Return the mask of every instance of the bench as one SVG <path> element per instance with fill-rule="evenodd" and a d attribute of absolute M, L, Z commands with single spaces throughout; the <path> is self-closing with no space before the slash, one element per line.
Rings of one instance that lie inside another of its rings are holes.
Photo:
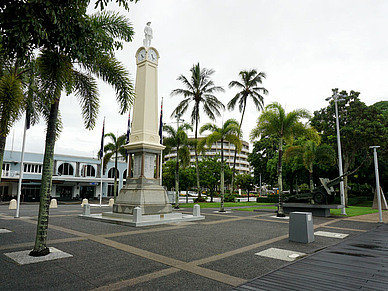
<path fill-rule="evenodd" d="M 283 203 L 283 208 L 285 213 L 288 214 L 291 212 L 311 212 L 313 216 L 325 217 L 329 217 L 330 215 L 330 209 L 339 209 L 343 208 L 343 205 L 335 204 L 317 204 L 297 203 Z"/>

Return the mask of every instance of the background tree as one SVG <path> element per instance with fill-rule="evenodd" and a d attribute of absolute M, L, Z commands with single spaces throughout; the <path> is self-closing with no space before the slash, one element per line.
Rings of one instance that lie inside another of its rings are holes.
<path fill-rule="evenodd" d="M 248 196 L 248 203 L 249 201 L 249 194 L 253 189 L 254 184 L 254 180 L 253 176 L 249 173 L 243 173 L 245 174 L 240 174 L 236 175 L 236 184 L 239 185 L 240 189 L 242 189 L 246 191 Z"/>
<path fill-rule="evenodd" d="M 343 97 L 344 101 L 338 103 L 339 123 L 340 127 L 341 141 L 343 160 L 343 172 L 345 173 L 355 167 L 355 162 L 359 154 L 364 157 L 368 154 L 369 146 L 376 145 L 386 144 L 387 129 L 386 125 L 387 123 L 383 111 L 373 106 L 368 106 L 359 99 L 360 92 L 352 91 L 348 94 L 345 90 L 340 93 Z M 327 107 L 315 112 L 310 124 L 318 130 L 318 132 L 322 132 L 322 140 L 337 149 L 336 137 L 337 137 L 335 124 L 336 120 L 335 114 L 334 101 L 331 101 Z M 344 177 L 345 201 L 345 205 L 348 205 L 348 176 Z"/>
<path fill-rule="evenodd" d="M 262 110 L 264 105 L 264 97 L 260 94 L 268 95 L 268 90 L 263 87 L 260 87 L 263 78 L 266 78 L 266 74 L 263 72 L 258 73 L 255 69 L 253 69 L 246 71 L 240 71 L 239 73 L 240 81 L 231 81 L 229 84 L 229 89 L 234 87 L 240 90 L 229 102 L 227 106 L 229 110 L 233 110 L 238 102 L 239 106 L 239 111 L 241 114 L 241 119 L 239 125 L 240 131 L 242 124 L 248 98 L 252 100 L 255 106 L 258 111 Z M 234 191 L 234 185 L 235 169 L 237 153 L 236 151 L 234 155 L 233 166 L 232 187 L 232 191 Z"/>
<path fill-rule="evenodd" d="M 111 160 L 113 155 L 114 157 L 115 164 L 114 179 L 114 201 L 116 201 L 116 198 L 118 194 L 117 180 L 118 176 L 118 157 L 119 155 L 125 158 L 127 157 L 126 152 L 123 146 L 126 144 L 126 134 L 123 134 L 117 137 L 112 133 L 108 133 L 104 135 L 106 136 L 104 137 L 110 137 L 111 140 L 112 141 L 104 146 L 103 169 L 104 173 L 106 169 L 108 164 Z"/>
<path fill-rule="evenodd" d="M 215 121 L 216 116 L 221 116 L 220 109 L 224 110 L 224 105 L 217 98 L 214 94 L 220 92 L 224 92 L 223 88 L 215 85 L 211 77 L 214 73 L 213 69 L 200 68 L 200 64 L 198 63 L 190 69 L 191 74 L 190 79 L 186 78 L 184 75 L 180 75 L 177 79 L 183 83 L 185 89 L 176 89 L 171 92 L 171 96 L 182 95 L 184 99 L 180 102 L 171 115 L 174 116 L 177 114 L 183 114 L 188 110 L 190 103 L 193 103 L 193 107 L 191 113 L 191 122 L 195 127 L 195 144 L 197 145 L 198 139 L 198 127 L 200 119 L 200 111 L 204 112 L 212 121 Z M 198 155 L 197 146 L 195 147 L 195 156 L 196 166 L 197 184 L 198 198 L 200 198 L 200 183 L 198 163 Z"/>
<path fill-rule="evenodd" d="M 221 201 L 220 212 L 225 212 L 224 205 L 224 140 L 235 146 L 236 152 L 240 152 L 242 147 L 242 142 L 240 138 L 240 131 L 238 122 L 234 119 L 229 119 L 222 125 L 221 129 L 214 124 L 208 123 L 202 126 L 200 130 L 201 134 L 206 131 L 212 132 L 205 138 L 200 141 L 199 148 L 203 148 L 206 143 L 209 149 L 214 142 L 221 141 L 221 174 L 220 181 Z"/>
<path fill-rule="evenodd" d="M 176 131 L 172 126 L 168 125 L 163 126 L 163 131 L 165 131 L 169 136 L 163 139 L 163 143 L 169 148 L 175 148 L 177 154 L 175 172 L 175 190 L 176 192 L 175 209 L 179 209 L 179 167 L 180 159 L 185 167 L 190 164 L 190 151 L 188 147 L 188 137 L 186 133 L 187 129 L 192 131 L 193 128 L 190 124 L 185 123 L 180 125 Z"/>
<path fill-rule="evenodd" d="M 275 102 L 266 106 L 265 109 L 259 117 L 256 126 L 252 131 L 250 135 L 251 141 L 256 138 L 270 136 L 278 138 L 279 142 L 278 153 L 278 176 L 279 198 L 278 216 L 285 216 L 283 208 L 283 188 L 282 165 L 282 150 L 284 142 L 291 143 L 293 142 L 294 137 L 309 133 L 308 132 L 306 126 L 300 122 L 300 119 L 311 117 L 307 110 L 303 109 L 297 109 L 287 113 L 279 103 Z"/>
<path fill-rule="evenodd" d="M 82 16 L 92 30 L 85 33 L 76 30 L 78 26 L 69 26 L 67 33 L 73 33 L 78 34 L 74 41 L 80 38 L 88 39 L 87 43 L 82 42 L 72 47 L 72 53 L 66 54 L 67 48 L 61 49 L 50 47 L 43 49 L 38 59 L 38 70 L 42 85 L 42 91 L 47 92 L 48 98 L 51 102 L 47 126 L 41 188 L 40 193 L 40 203 L 36 239 L 34 248 L 30 255 L 35 256 L 45 255 L 50 252 L 46 245 L 48 222 L 49 200 L 51 189 L 54 149 L 55 141 L 57 137 L 56 132 L 58 121 L 59 104 L 62 90 L 68 93 L 74 92 L 79 100 L 85 127 L 89 129 L 94 128 L 99 106 L 98 92 L 96 81 L 91 74 L 101 78 L 116 89 L 116 98 L 120 106 L 120 114 L 126 113 L 133 100 L 134 95 L 132 83 L 128 77 L 128 73 L 116 59 L 113 51 L 120 45 L 118 40 L 131 41 L 133 33 L 132 28 L 126 18 L 112 13 L 99 13 L 92 16 Z M 79 57 L 75 58 L 74 52 L 77 52 Z"/>

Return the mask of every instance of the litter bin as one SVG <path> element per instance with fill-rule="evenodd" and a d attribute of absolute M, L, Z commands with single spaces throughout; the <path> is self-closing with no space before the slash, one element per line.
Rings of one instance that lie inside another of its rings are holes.
<path fill-rule="evenodd" d="M 313 220 L 311 212 L 291 212 L 289 215 L 289 240 L 291 241 L 305 243 L 310 243 L 314 241 Z"/>

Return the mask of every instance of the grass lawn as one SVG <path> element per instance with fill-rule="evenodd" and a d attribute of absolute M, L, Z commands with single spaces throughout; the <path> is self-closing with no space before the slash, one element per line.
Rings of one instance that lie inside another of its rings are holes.
<path fill-rule="evenodd" d="M 219 208 L 220 206 L 220 202 L 203 202 L 201 203 L 183 203 L 179 205 L 182 208 L 192 208 L 195 204 L 199 204 L 201 208 Z M 249 206 L 268 205 L 274 205 L 274 203 L 266 203 L 246 202 L 225 202 L 224 205 L 224 207 L 230 207 Z"/>
<path fill-rule="evenodd" d="M 348 206 L 350 207 L 346 208 L 346 217 L 357 216 L 361 215 L 375 213 L 379 211 L 376 209 L 372 209 L 371 207 L 353 206 Z M 339 216 L 343 216 L 345 215 L 341 215 L 341 209 L 331 209 L 330 211 L 331 215 Z"/>

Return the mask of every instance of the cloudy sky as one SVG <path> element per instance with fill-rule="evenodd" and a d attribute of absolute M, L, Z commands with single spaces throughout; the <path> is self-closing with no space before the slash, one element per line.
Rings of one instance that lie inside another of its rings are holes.
<path fill-rule="evenodd" d="M 202 67 L 215 69 L 213 78 L 216 85 L 223 86 L 226 91 L 216 96 L 225 104 L 236 94 L 236 90 L 228 88 L 229 81 L 238 79 L 239 71 L 254 68 L 267 74 L 262 85 L 269 90 L 269 95 L 265 97 L 265 105 L 275 101 L 280 103 L 289 111 L 298 108 L 306 108 L 312 112 L 328 105 L 324 99 L 332 94 L 331 88 L 360 91 L 360 99 L 368 105 L 388 98 L 388 40 L 387 36 L 388 18 L 388 2 L 384 0 L 367 1 L 363 0 L 293 0 L 141 0 L 136 4 L 130 4 L 131 8 L 128 13 L 114 4 L 109 4 L 108 9 L 120 11 L 130 19 L 136 33 L 133 42 L 127 44 L 117 55 L 135 79 L 136 73 L 135 52 L 142 45 L 144 25 L 151 20 L 154 36 L 152 44 L 160 52 L 159 69 L 159 100 L 164 97 L 164 123 L 175 122 L 169 116 L 182 98 L 178 96 L 170 97 L 171 90 L 183 87 L 176 79 L 181 73 L 189 77 L 189 69 L 198 61 Z M 106 115 L 106 131 L 121 134 L 126 133 L 127 115 L 119 116 L 114 91 L 102 82 L 100 88 L 101 107 L 97 126 L 91 131 L 84 129 L 76 96 L 62 96 L 60 108 L 65 128 L 56 144 L 55 153 L 95 157 L 99 149 L 103 119 Z M 44 153 L 45 126 L 43 122 L 27 131 L 26 151 Z M 7 140 L 6 150 L 21 150 L 23 130 L 23 121 L 19 121 L 11 132 Z M 247 140 L 259 114 L 250 102 L 243 123 L 244 139 Z M 233 118 L 240 119 L 238 109 L 233 112 L 225 112 L 223 119 Z M 181 118 L 189 121 L 189 112 Z M 223 123 L 220 118 L 216 122 L 219 126 Z M 208 122 L 207 118 L 202 118 L 202 122 Z"/>

